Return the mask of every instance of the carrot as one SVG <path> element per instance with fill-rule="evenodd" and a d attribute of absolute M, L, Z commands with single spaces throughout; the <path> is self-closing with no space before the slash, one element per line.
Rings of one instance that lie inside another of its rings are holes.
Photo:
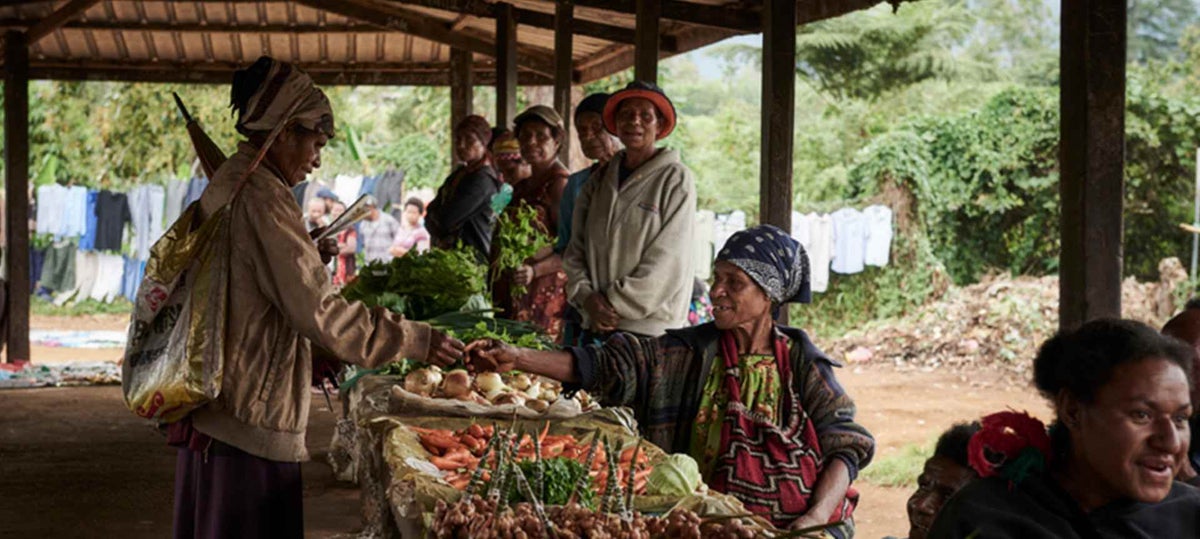
<path fill-rule="evenodd" d="M 478 424 L 472 424 L 466 429 L 468 434 L 476 438 L 480 439 L 485 437 L 484 429 Z"/>
<path fill-rule="evenodd" d="M 464 463 L 460 460 L 437 456 L 431 456 L 429 460 L 440 470 L 450 471 L 454 471 L 464 467 Z"/>
<path fill-rule="evenodd" d="M 422 445 L 432 453 L 437 454 L 443 454 L 448 450 L 457 447 L 466 447 L 459 442 L 450 434 L 446 432 L 435 432 L 421 435 L 421 439 Z"/>
<path fill-rule="evenodd" d="M 464 490 L 468 485 L 470 481 L 470 477 L 467 475 L 463 475 L 457 477 L 452 480 L 447 480 L 448 483 L 453 487 L 459 490 Z"/>

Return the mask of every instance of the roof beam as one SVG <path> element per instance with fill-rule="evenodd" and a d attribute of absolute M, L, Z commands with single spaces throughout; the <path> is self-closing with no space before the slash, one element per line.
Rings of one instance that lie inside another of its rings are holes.
<path fill-rule="evenodd" d="M 100 0 L 72 0 L 28 28 L 26 32 L 28 43 L 32 44 L 49 35 L 71 19 L 97 4 Z"/>
<path fill-rule="evenodd" d="M 233 71 L 241 66 L 224 62 L 122 62 L 81 61 L 73 62 L 44 63 L 30 66 L 30 78 L 42 80 L 111 81 L 138 82 L 165 82 L 211 84 L 229 84 Z M 298 64 L 318 85 L 388 85 L 447 86 L 450 82 L 450 66 L 448 62 L 363 64 L 323 63 Z M 492 85 L 495 78 L 494 64 L 490 62 L 476 62 L 472 67 L 473 82 L 477 85 Z M 521 85 L 548 85 L 553 82 L 543 75 L 522 70 L 517 76 Z"/>
<path fill-rule="evenodd" d="M 455 12 L 464 15 L 482 18 L 493 18 L 491 3 L 480 0 L 398 0 L 403 4 Z M 633 30 L 615 25 L 575 18 L 572 27 L 573 34 L 620 43 L 633 44 L 635 38 Z M 555 30 L 554 14 L 514 7 L 513 12 L 518 24 L 548 30 Z M 675 50 L 675 40 L 673 36 L 662 35 L 660 45 L 663 50 Z"/>
<path fill-rule="evenodd" d="M 677 0 L 663 0 L 661 4 L 661 18 L 696 25 L 746 32 L 761 32 L 761 16 L 756 12 L 743 8 L 734 8 L 694 3 Z M 577 0 L 576 4 L 581 7 L 605 10 L 630 15 L 636 15 L 636 0 Z M 822 0 L 818 3 L 838 2 L 836 0 Z"/>
<path fill-rule="evenodd" d="M 340 0 L 336 3 L 319 0 L 296 0 L 296 2 L 311 8 L 359 20 L 372 25 L 381 25 L 387 28 L 453 47 L 495 57 L 495 43 L 482 38 L 451 31 L 446 23 L 437 19 L 399 8 L 392 4 L 383 4 L 366 0 Z M 518 64 L 548 77 L 553 75 L 553 56 L 547 52 L 533 51 L 526 49 L 518 52 Z"/>

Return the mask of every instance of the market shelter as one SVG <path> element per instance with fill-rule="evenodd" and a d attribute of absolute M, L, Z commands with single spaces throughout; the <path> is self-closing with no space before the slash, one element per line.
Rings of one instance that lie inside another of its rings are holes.
<path fill-rule="evenodd" d="M 880 0 L 425 0 L 165 1 L 99 0 L 39 1 L 1 0 L 0 19 L 4 32 L 5 146 L 9 291 L 6 295 L 8 362 L 29 359 L 28 86 L 29 79 L 227 83 L 232 70 L 264 54 L 301 65 L 320 84 L 449 85 L 452 93 L 452 123 L 468 113 L 474 85 L 493 85 L 497 88 L 496 121 L 505 125 L 515 116 L 517 84 L 554 85 L 554 107 L 569 119 L 570 88 L 634 67 L 637 79 L 657 80 L 657 60 L 740 34 L 764 34 L 760 220 L 787 228 L 791 210 L 796 26 L 875 6 Z M 1125 24 L 1125 4 L 1116 0 L 1064 2 L 1062 48 L 1062 187 L 1063 191 L 1062 318 L 1064 325 L 1120 312 Z"/>

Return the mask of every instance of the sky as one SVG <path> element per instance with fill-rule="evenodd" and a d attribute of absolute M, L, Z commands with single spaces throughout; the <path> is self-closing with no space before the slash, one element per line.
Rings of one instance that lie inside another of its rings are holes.
<path fill-rule="evenodd" d="M 710 50 L 716 45 L 729 44 L 741 44 L 761 47 L 762 41 L 762 34 L 753 34 L 733 37 L 689 52 L 678 57 L 690 60 L 697 66 L 701 78 L 712 80 L 721 78 L 722 74 L 721 67 L 721 60 L 710 54 Z"/>

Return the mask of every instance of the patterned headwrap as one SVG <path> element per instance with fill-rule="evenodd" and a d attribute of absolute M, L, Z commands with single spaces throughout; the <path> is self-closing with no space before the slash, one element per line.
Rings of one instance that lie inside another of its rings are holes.
<path fill-rule="evenodd" d="M 323 133 L 330 137 L 334 136 L 334 120 L 331 105 L 325 93 L 315 86 L 310 76 L 291 64 L 264 57 L 259 62 L 270 61 L 270 66 L 263 83 L 259 85 L 247 102 L 245 110 L 239 115 L 236 125 L 237 131 L 247 135 L 252 132 L 270 132 L 278 126 L 293 122 L 309 130 Z M 239 77 L 244 76 L 245 71 L 240 71 L 235 74 L 235 86 Z"/>
<path fill-rule="evenodd" d="M 791 302 L 806 303 L 811 302 L 810 268 L 807 254 L 803 247 L 787 233 L 773 225 L 760 225 L 737 233 L 730 237 L 718 254 L 717 261 L 726 261 L 738 267 L 763 289 L 772 302 L 778 305 Z"/>

